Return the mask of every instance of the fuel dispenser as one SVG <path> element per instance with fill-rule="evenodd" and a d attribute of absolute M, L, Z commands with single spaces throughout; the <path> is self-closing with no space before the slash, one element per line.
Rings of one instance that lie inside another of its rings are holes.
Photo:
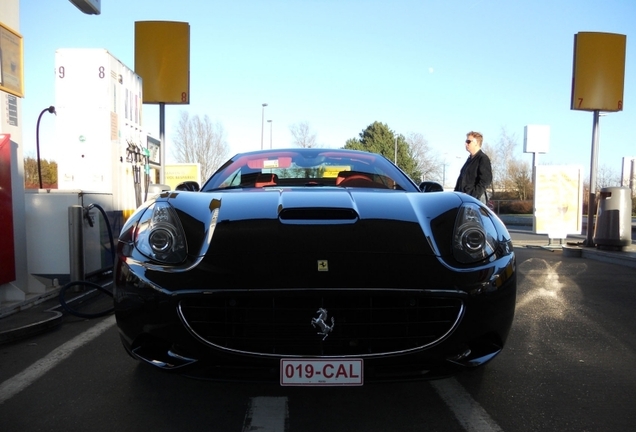
<path fill-rule="evenodd" d="M 0 134 L 0 237 L 2 240 L 0 243 L 0 285 L 11 282 L 16 279 L 14 248 L 14 235 L 11 172 L 11 146 L 10 135 L 6 134 Z"/>

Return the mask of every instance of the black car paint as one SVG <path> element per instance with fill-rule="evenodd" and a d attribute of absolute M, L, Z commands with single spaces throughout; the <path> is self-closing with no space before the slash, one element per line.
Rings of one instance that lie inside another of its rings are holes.
<path fill-rule="evenodd" d="M 132 243 L 132 233 L 142 209 L 128 219 L 120 237 L 115 275 L 115 308 L 122 341 L 129 352 L 144 346 L 150 356 L 165 358 L 165 352 L 198 360 L 190 372 L 218 379 L 259 378 L 277 380 L 278 355 L 272 354 L 236 352 L 202 343 L 186 327 L 178 311 L 181 300 L 230 295 L 233 290 L 244 292 L 308 293 L 328 298 L 330 290 L 357 290 L 412 291 L 414 295 L 460 299 L 463 306 L 460 324 L 443 340 L 425 349 L 387 355 L 371 355 L 365 360 L 366 380 L 396 379 L 408 377 L 435 378 L 471 366 L 470 355 L 462 361 L 462 354 L 471 348 L 477 355 L 480 349 L 493 353 L 502 348 L 513 320 L 516 291 L 516 265 L 506 228 L 492 215 L 504 247 L 479 265 L 466 265 L 453 260 L 450 240 L 458 208 L 464 201 L 475 202 L 472 198 L 456 193 L 425 193 L 356 189 L 290 187 L 255 190 L 234 189 L 223 191 L 197 192 L 178 191 L 162 193 L 157 199 L 168 201 L 176 211 L 183 226 L 189 247 L 187 261 L 177 266 L 148 265 Z M 329 272 L 318 272 L 315 267 L 318 260 L 329 261 Z M 313 316 L 316 305 L 307 308 L 307 321 Z M 334 212 L 347 212 L 348 216 L 334 219 Z M 212 245 L 205 243 L 213 228 Z M 280 217 L 290 210 L 291 218 Z"/>

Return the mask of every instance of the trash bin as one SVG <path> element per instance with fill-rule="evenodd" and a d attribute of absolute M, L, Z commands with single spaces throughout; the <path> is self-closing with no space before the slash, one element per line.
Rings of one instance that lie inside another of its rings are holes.
<path fill-rule="evenodd" d="M 594 244 L 601 246 L 626 246 L 631 245 L 632 239 L 631 213 L 632 209 L 631 189 L 628 187 L 610 187 L 606 188 L 602 188 L 599 195 L 596 220 L 593 239 Z"/>

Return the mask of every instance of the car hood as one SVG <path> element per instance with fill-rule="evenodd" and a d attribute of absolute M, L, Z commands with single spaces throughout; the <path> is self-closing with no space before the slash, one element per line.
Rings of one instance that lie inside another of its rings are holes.
<path fill-rule="evenodd" d="M 246 189 L 207 193 L 195 192 L 175 192 L 164 195 L 178 212 L 187 235 L 190 254 L 199 256 L 212 252 L 200 239 L 204 239 L 208 230 L 213 229 L 212 242 L 213 249 L 223 248 L 236 249 L 237 242 L 246 250 L 257 250 L 261 248 L 283 252 L 311 245 L 317 250 L 364 251 L 368 253 L 441 254 L 444 247 L 437 247 L 433 230 L 452 230 L 456 212 L 462 201 L 455 193 L 412 193 L 382 190 L 318 188 L 280 188 Z"/>
<path fill-rule="evenodd" d="M 374 288 L 428 286 L 449 287 L 449 280 L 460 285 L 472 282 L 476 273 L 480 281 L 488 279 L 493 270 L 486 267 L 487 263 L 463 268 L 452 258 L 452 238 L 459 207 L 467 199 L 461 194 L 449 192 L 423 193 L 317 187 L 313 188 L 282 188 L 230 190 L 219 192 L 166 192 L 158 197 L 157 201 L 168 201 L 176 212 L 186 237 L 188 256 L 186 262 L 175 266 L 148 265 L 145 274 L 148 280 L 169 290 L 205 290 L 227 286 L 241 286 L 247 289 L 332 287 L 337 286 Z M 129 219 L 120 237 L 122 247 L 132 246 L 131 228 L 143 212 L 142 208 Z M 137 253 L 130 250 L 131 265 L 135 265 Z"/>

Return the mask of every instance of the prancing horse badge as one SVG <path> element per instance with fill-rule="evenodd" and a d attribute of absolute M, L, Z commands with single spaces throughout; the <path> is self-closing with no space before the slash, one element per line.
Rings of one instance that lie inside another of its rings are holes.
<path fill-rule="evenodd" d="M 325 272 L 323 271 L 328 271 L 328 261 L 326 260 L 318 260 L 317 263 L 317 267 L 318 271 L 320 271 Z"/>

